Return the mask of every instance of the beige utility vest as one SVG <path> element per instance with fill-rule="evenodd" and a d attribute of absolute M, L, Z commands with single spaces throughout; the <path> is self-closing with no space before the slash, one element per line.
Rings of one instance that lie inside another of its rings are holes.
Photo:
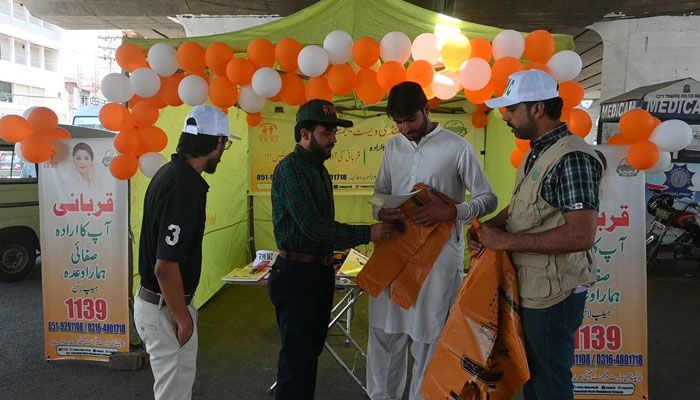
<path fill-rule="evenodd" d="M 546 308 L 561 302 L 572 293 L 573 289 L 581 285 L 588 285 L 595 282 L 595 268 L 590 250 L 581 252 L 553 255 L 524 252 L 510 252 L 512 261 L 517 272 L 519 292 L 522 307 L 539 309 Z M 535 162 L 527 176 L 524 172 L 525 161 L 519 168 L 512 200 L 509 207 L 506 229 L 511 233 L 538 233 L 564 225 L 565 220 L 561 210 L 552 206 L 541 197 L 541 190 L 544 179 L 564 155 L 573 152 L 583 152 L 592 156 L 600 162 L 598 157 L 588 144 L 580 137 L 569 135 L 560 139 L 543 153 Z"/>

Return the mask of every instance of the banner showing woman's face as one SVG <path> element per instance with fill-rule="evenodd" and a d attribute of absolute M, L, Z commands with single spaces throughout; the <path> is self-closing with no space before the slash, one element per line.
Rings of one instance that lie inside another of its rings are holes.
<path fill-rule="evenodd" d="M 87 181 L 91 180 L 92 176 L 92 171 L 93 165 L 94 155 L 93 151 L 91 147 L 85 143 L 81 142 L 76 144 L 73 149 L 72 153 L 73 157 L 73 162 L 77 172 L 80 174 L 83 179 Z"/>

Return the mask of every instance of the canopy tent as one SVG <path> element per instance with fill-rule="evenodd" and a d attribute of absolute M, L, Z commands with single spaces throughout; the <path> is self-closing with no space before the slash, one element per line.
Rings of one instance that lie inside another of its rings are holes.
<path fill-rule="evenodd" d="M 217 174 L 205 176 L 211 187 L 208 198 L 207 218 L 203 248 L 203 271 L 195 302 L 198 306 L 207 301 L 224 283 L 219 279 L 233 268 L 244 265 L 251 258 L 250 249 L 276 249 L 272 231 L 270 195 L 252 196 L 248 193 L 252 143 L 260 134 L 260 127 L 247 127 L 245 111 L 231 107 L 229 114 L 232 132 L 244 138 L 225 153 Z M 390 31 L 402 31 L 412 39 L 422 33 L 435 31 L 445 27 L 458 29 L 470 39 L 480 37 L 491 41 L 502 29 L 462 21 L 427 10 L 399 0 L 324 0 L 285 18 L 240 31 L 210 36 L 175 39 L 145 39 L 125 38 L 124 43 L 132 43 L 146 50 L 156 43 L 166 43 L 175 46 L 187 41 L 197 42 L 204 47 L 216 42 L 226 43 L 237 52 L 244 52 L 249 42 L 258 38 L 265 38 L 275 43 L 289 36 L 304 44 L 322 44 L 326 35 L 333 30 L 345 30 L 356 40 L 368 36 L 379 40 Z M 512 134 L 495 110 L 489 114 L 489 122 L 486 128 L 475 128 L 460 107 L 453 104 L 441 107 L 442 114 L 432 116 L 444 124 L 453 122 L 465 129 L 461 132 L 474 146 L 502 207 L 508 203 L 516 170 L 510 165 L 510 153 L 515 147 Z M 367 195 L 336 196 L 336 219 L 349 223 L 373 223 Z M 289 142 L 296 107 L 267 102 L 265 109 L 262 113 L 263 121 L 282 127 L 277 134 L 289 143 L 289 151 L 293 150 L 293 140 Z M 184 119 L 191 107 L 185 105 L 161 110 L 157 125 L 168 134 L 169 142 L 165 152 L 174 152 Z M 138 173 L 132 180 L 132 205 L 131 224 L 136 244 L 139 240 L 143 198 L 149 180 Z M 341 112 L 347 119 L 370 121 L 380 128 L 392 123 L 375 108 L 369 110 L 354 101 L 354 108 L 362 112 Z M 554 35 L 557 50 L 573 49 L 573 37 L 566 35 Z M 135 260 L 138 260 L 138 246 L 134 246 Z M 345 139 L 340 135 L 339 144 Z"/>

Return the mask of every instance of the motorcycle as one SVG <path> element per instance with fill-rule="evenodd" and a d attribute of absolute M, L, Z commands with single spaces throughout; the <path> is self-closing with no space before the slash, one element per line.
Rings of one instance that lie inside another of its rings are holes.
<path fill-rule="evenodd" d="M 677 201 L 669 194 L 657 189 L 650 189 L 654 193 L 647 203 L 647 212 L 654 217 L 647 232 L 646 239 L 647 267 L 655 266 L 659 253 L 671 253 L 674 260 L 681 260 L 686 259 L 700 261 L 700 205 L 695 202 L 689 202 Z"/>

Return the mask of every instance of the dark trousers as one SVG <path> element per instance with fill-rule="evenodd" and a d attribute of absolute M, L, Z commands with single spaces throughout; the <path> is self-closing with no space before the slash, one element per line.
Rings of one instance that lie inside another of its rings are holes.
<path fill-rule="evenodd" d="M 524 400 L 573 400 L 572 366 L 575 343 L 575 334 L 582 322 L 586 296 L 586 292 L 576 294 L 572 294 L 563 301 L 553 306 L 543 309 L 520 308 L 520 314 L 522 322 L 526 348 L 527 357 L 531 378 L 524 386 Z"/>
<path fill-rule="evenodd" d="M 278 256 L 271 270 L 268 282 L 269 296 L 276 310 L 276 316 L 281 338 L 282 347 L 279 354 L 275 400 L 313 399 L 315 392 L 318 358 L 323 349 L 330 321 L 335 281 L 333 268 L 329 266 L 291 261 Z"/>

